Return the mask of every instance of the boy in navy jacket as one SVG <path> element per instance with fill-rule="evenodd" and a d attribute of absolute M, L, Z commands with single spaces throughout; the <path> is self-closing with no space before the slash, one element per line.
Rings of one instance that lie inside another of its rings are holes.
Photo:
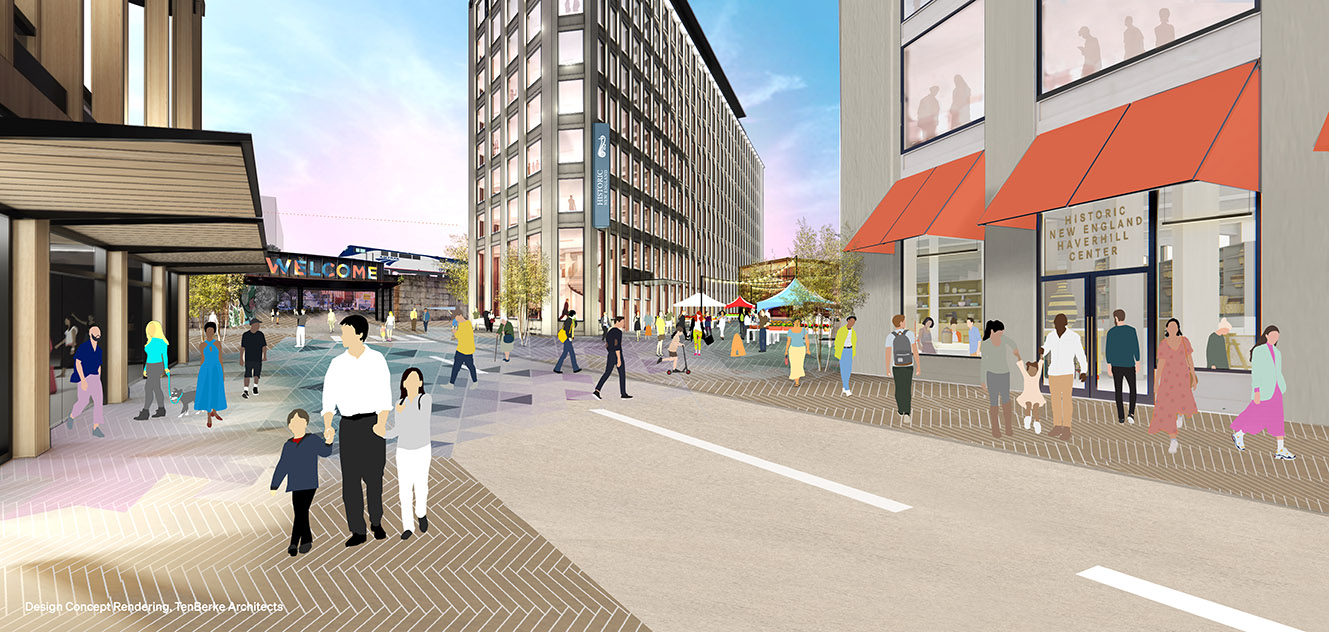
<path fill-rule="evenodd" d="M 322 441 L 307 436 L 306 431 L 310 416 L 304 409 L 296 409 L 288 414 L 287 425 L 294 438 L 285 442 L 272 479 L 270 494 L 274 496 L 285 478 L 287 489 L 291 494 L 294 518 L 288 553 L 292 556 L 309 551 L 312 545 L 312 535 L 309 524 L 309 509 L 318 484 L 318 457 L 330 457 L 335 431 L 330 425 L 326 430 Z"/>

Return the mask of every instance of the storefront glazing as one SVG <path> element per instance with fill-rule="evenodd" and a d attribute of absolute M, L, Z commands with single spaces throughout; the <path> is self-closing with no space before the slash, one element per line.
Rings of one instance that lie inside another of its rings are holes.
<path fill-rule="evenodd" d="M 984 322 L 983 295 L 983 242 L 975 240 L 925 236 L 903 241 L 903 268 L 904 313 L 913 320 L 908 324 L 916 331 L 920 344 L 920 353 L 971 356 L 969 318 L 981 330 Z"/>

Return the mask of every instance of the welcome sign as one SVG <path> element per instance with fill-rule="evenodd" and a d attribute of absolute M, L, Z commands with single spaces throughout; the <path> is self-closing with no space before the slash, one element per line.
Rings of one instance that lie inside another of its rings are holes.
<path fill-rule="evenodd" d="M 271 276 L 299 278 L 325 278 L 331 280 L 376 281 L 381 277 L 380 265 L 363 261 L 300 255 L 288 255 L 284 256 L 267 256 L 266 260 Z"/>

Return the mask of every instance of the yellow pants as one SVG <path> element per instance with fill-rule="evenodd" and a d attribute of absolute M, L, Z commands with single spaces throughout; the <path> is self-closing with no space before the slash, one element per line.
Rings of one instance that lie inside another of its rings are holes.
<path fill-rule="evenodd" d="M 1073 401 L 1072 394 L 1074 379 L 1074 375 L 1049 376 L 1051 399 L 1050 407 L 1052 411 L 1055 426 L 1064 426 L 1068 428 L 1072 425 L 1073 409 Z"/>

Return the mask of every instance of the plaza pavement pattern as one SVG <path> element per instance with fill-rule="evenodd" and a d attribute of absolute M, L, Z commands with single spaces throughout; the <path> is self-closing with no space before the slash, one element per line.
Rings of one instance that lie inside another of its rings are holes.
<path fill-rule="evenodd" d="M 1022 429 L 1021 416 L 1016 417 L 1014 435 L 995 440 L 991 435 L 986 394 L 977 387 L 915 379 L 912 402 L 913 414 L 907 425 L 896 411 L 893 379 L 855 374 L 851 378 L 851 397 L 842 395 L 838 363 L 832 356 L 826 369 L 818 370 L 811 351 L 805 363 L 806 377 L 795 388 L 783 363 L 783 342 L 769 347 L 767 353 L 757 353 L 757 343 L 746 344 L 747 356 L 729 357 L 729 340 L 718 339 L 699 356 L 687 355 L 692 374 L 665 375 L 669 360 L 656 364 L 655 341 L 627 332 L 629 390 L 636 379 L 783 409 L 954 440 L 1018 454 L 1222 493 L 1319 513 L 1329 513 L 1329 426 L 1288 422 L 1286 440 L 1288 448 L 1299 457 L 1294 461 L 1274 461 L 1275 441 L 1267 435 L 1246 437 L 1247 452 L 1237 451 L 1228 429 L 1233 415 L 1202 412 L 1182 425 L 1178 454 L 1167 454 L 1167 435 L 1147 433 L 1152 405 L 1137 405 L 1136 425 L 1121 425 L 1116 420 L 1115 402 L 1077 398 L 1074 402 L 1073 435 L 1070 443 L 1046 436 L 1052 422 L 1046 406 L 1042 408 L 1043 435 Z M 578 359 L 596 376 L 603 370 L 606 355 L 598 335 L 577 338 Z M 515 354 L 553 363 L 562 347 L 550 338 L 533 337 L 529 346 L 518 346 Z M 493 341 L 491 336 L 481 336 L 480 346 Z M 763 415 L 762 408 L 752 408 L 752 415 Z M 612 396 L 616 387 L 605 386 Z"/>
<path fill-rule="evenodd" d="M 132 401 L 106 407 L 105 439 L 92 438 L 89 412 L 71 430 L 54 427 L 52 450 L 36 459 L 18 459 L 0 467 L 0 576 L 3 611 L 0 630 L 168 630 L 311 629 L 334 630 L 647 630 L 635 616 L 450 457 L 453 444 L 542 423 L 531 411 L 542 404 L 586 397 L 590 377 L 483 361 L 481 388 L 442 389 L 451 370 L 437 359 L 441 345 L 417 332 L 391 342 L 369 341 L 386 356 L 394 377 L 410 365 L 422 368 L 435 402 L 428 532 L 403 541 L 392 442 L 384 482 L 384 525 L 389 538 L 348 549 L 337 452 L 320 464 L 320 485 L 311 512 L 314 548 L 293 559 L 286 552 L 291 519 L 289 494 L 268 495 L 271 471 L 287 434 L 284 414 L 297 406 L 319 416 L 322 374 L 340 347 L 326 335 L 312 335 L 304 349 L 293 349 L 294 338 L 268 333 L 272 345 L 258 397 L 241 399 L 238 356 L 225 366 L 229 408 L 211 430 L 204 426 L 206 414 L 179 416 L 179 405 L 168 403 L 166 418 L 132 421 L 142 402 L 142 381 L 130 388 Z M 106 613 L 32 611 L 33 605 L 150 604 L 168 612 Z M 174 604 L 276 604 L 273 611 L 178 611 Z M 172 386 L 192 389 L 197 363 L 173 370 Z"/>

